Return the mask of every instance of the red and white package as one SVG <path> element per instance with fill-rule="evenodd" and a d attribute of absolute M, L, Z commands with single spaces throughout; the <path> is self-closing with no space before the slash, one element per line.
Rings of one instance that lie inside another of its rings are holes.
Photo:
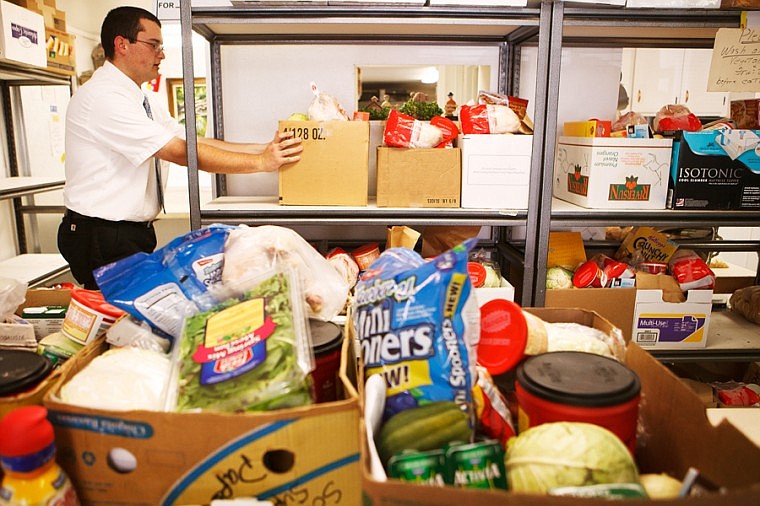
<path fill-rule="evenodd" d="M 684 249 L 686 250 L 678 249 L 669 260 L 668 267 L 671 274 L 679 283 L 681 290 L 685 292 L 692 289 L 712 289 L 715 283 L 716 277 L 714 273 L 703 259 L 692 250 Z"/>
<path fill-rule="evenodd" d="M 601 267 L 608 281 L 613 279 L 622 278 L 633 278 L 635 275 L 633 268 L 629 265 L 623 262 L 618 261 L 604 254 L 598 254 L 591 258 Z"/>
<path fill-rule="evenodd" d="M 493 104 L 480 104 L 475 106 L 465 105 L 461 106 L 459 116 L 461 122 L 463 134 L 494 134 L 515 133 L 519 131 L 521 123 L 520 118 L 509 106 Z"/>
<path fill-rule="evenodd" d="M 405 148 L 444 148 L 458 135 L 457 125 L 452 121 L 441 116 L 434 117 L 429 122 L 419 121 L 408 115 L 399 112 L 391 109 L 384 131 L 384 141 L 387 146 Z"/>

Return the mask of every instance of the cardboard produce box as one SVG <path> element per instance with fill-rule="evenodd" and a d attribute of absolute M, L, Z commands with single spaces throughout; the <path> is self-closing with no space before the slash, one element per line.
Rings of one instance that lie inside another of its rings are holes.
<path fill-rule="evenodd" d="M 721 131 L 683 132 L 678 140 L 674 142 L 668 192 L 668 207 L 678 209 L 760 209 L 760 157 L 757 150 L 760 145 L 760 130 L 741 130 Z"/>
<path fill-rule="evenodd" d="M 45 42 L 45 32 L 44 19 L 42 15 L 9 2 L 0 1 L 0 18 L 1 24 L 0 29 L 2 33 L 0 39 L 0 57 L 40 67 L 46 67 Z"/>
<path fill-rule="evenodd" d="M 377 147 L 377 207 L 460 208 L 461 172 L 461 151 L 457 148 L 409 148 Z"/>
<path fill-rule="evenodd" d="M 668 170 L 670 166 L 672 143 L 669 139 L 609 138 L 561 137 L 557 144 L 554 168 L 553 196 L 586 208 L 613 209 L 665 209 L 668 189 Z"/>
<path fill-rule="evenodd" d="M 300 161 L 282 168 L 279 172 L 279 204 L 287 205 L 366 206 L 368 198 L 369 121 L 279 121 L 279 131 L 293 131 L 296 137 L 302 137 L 304 149 Z"/>
<path fill-rule="evenodd" d="M 344 393 L 342 400 L 302 407 L 265 412 L 231 413 L 179 413 L 135 410 L 120 412 L 74 406 L 59 401 L 57 388 L 43 400 L 55 429 L 58 461 L 71 478 L 83 504 L 184 505 L 207 505 L 215 498 L 252 497 L 289 505 L 295 496 L 307 504 L 360 504 L 359 438 L 359 412 L 358 395 L 354 387 L 356 366 L 353 339 L 347 335 L 343 343 L 340 375 Z M 94 358 L 106 350 L 107 346 L 102 336 L 65 363 L 61 386 Z"/>
<path fill-rule="evenodd" d="M 655 505 L 663 503 L 675 506 L 755 506 L 760 503 L 760 448 L 734 426 L 726 422 L 713 426 L 709 421 L 701 401 L 681 380 L 636 344 L 628 344 L 625 361 L 640 377 L 642 402 L 639 407 L 639 435 L 637 439 L 636 460 L 641 473 L 666 473 L 682 478 L 690 467 L 696 468 L 711 481 L 726 488 L 726 494 L 712 494 L 700 497 L 665 501 L 645 500 L 633 501 L 638 505 Z M 609 500 L 522 494 L 497 490 L 482 490 L 427 486 L 408 484 L 392 479 L 382 483 L 372 479 L 369 473 L 369 458 L 366 446 L 366 438 L 362 435 L 362 487 L 366 504 L 390 506 L 452 506 L 467 505 L 500 506 L 599 506 L 611 504 Z M 575 322 L 604 330 L 610 328 L 610 323 L 593 312 L 574 309 L 526 308 L 526 310 L 549 322 Z"/>
<path fill-rule="evenodd" d="M 533 135 L 503 135 L 469 134 L 458 136 L 457 146 L 462 150 L 462 173 L 461 208 L 489 208 L 526 209 L 528 204 Z"/>

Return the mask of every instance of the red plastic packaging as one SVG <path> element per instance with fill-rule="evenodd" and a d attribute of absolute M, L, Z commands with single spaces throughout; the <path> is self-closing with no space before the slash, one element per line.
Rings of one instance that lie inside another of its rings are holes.
<path fill-rule="evenodd" d="M 387 146 L 403 148 L 415 148 L 426 147 L 445 148 L 458 134 L 458 127 L 454 122 L 441 116 L 435 117 L 430 120 L 429 125 L 410 116 L 391 109 L 384 131 L 384 141 Z M 425 129 L 435 128 L 440 134 L 438 143 L 434 145 L 428 145 Z"/>
<path fill-rule="evenodd" d="M 703 259 L 691 250 L 678 250 L 671 258 L 668 263 L 671 274 L 678 282 L 683 292 L 693 289 L 712 289 L 715 283 L 716 277 L 714 273 Z"/>

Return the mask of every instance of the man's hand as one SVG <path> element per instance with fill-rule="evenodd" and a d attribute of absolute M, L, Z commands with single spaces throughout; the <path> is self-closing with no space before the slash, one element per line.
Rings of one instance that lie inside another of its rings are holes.
<path fill-rule="evenodd" d="M 268 144 L 261 155 L 262 159 L 261 167 L 262 171 L 268 172 L 277 170 L 283 165 L 295 163 L 301 159 L 300 154 L 303 150 L 301 143 L 302 139 L 293 137 L 294 133 L 290 131 L 287 132 L 276 132 L 273 141 Z"/>

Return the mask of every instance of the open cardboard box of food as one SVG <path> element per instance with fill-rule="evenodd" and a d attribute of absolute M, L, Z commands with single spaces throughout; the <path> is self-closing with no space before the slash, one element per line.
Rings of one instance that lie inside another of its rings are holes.
<path fill-rule="evenodd" d="M 230 413 L 184 413 L 135 410 L 121 412 L 80 407 L 64 403 L 59 398 L 60 387 L 109 347 L 101 335 L 63 365 L 61 385 L 43 399 L 55 431 L 57 460 L 71 478 L 83 504 L 182 505 L 207 505 L 213 498 L 256 497 L 282 504 L 332 504 L 360 504 L 359 437 L 359 401 L 355 386 L 356 358 L 352 339 L 346 338 L 343 343 L 340 376 L 344 395 L 337 401 L 266 412 Z"/>
<path fill-rule="evenodd" d="M 726 489 L 725 494 L 715 494 L 665 501 L 636 501 L 635 504 L 651 504 L 695 506 L 757 506 L 760 502 L 760 448 L 734 426 L 725 421 L 714 427 L 708 420 L 705 409 L 698 397 L 673 374 L 636 344 L 628 344 L 625 361 L 640 377 L 642 388 L 642 399 L 640 405 L 636 460 L 641 473 L 666 473 L 683 479 L 690 467 L 698 469 L 706 479 Z M 459 489 L 450 487 L 435 487 L 407 484 L 398 480 L 376 481 L 370 476 L 366 440 L 362 435 L 362 487 L 365 505 L 403 506 L 431 505 L 577 506 L 610 505 L 610 500 L 520 494 L 496 490 Z M 526 308 L 530 312 L 549 322 L 575 322 L 608 331 L 613 325 L 595 312 L 580 309 Z"/>
<path fill-rule="evenodd" d="M 0 417 L 4 416 L 17 408 L 30 405 L 41 405 L 46 394 L 58 386 L 61 379 L 61 371 L 57 367 L 47 377 L 32 389 L 13 395 L 0 397 Z M 48 289 L 27 289 L 25 300 L 18 308 L 15 314 L 20 315 L 25 308 L 29 307 L 51 305 L 68 305 L 70 298 L 70 290 Z M 33 335 L 32 325 L 28 325 Z"/>

